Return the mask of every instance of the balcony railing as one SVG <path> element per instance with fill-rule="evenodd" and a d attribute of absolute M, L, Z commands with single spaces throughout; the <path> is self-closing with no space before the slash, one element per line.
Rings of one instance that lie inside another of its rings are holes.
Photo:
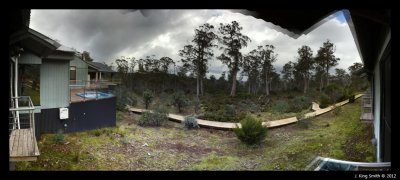
<path fill-rule="evenodd" d="M 316 157 L 306 168 L 306 170 L 323 171 L 386 171 L 391 169 L 391 162 L 372 163 L 347 161 L 334 159 L 321 157 Z"/>
<path fill-rule="evenodd" d="M 30 156 L 38 156 L 39 152 L 37 146 L 35 132 L 35 123 L 34 112 L 35 108 L 29 96 L 21 96 L 17 97 L 12 97 L 9 110 L 9 135 L 10 145 L 9 143 L 10 149 L 10 158 L 18 158 Z"/>
<path fill-rule="evenodd" d="M 115 87 L 121 82 L 113 81 L 109 81 L 103 80 L 93 81 L 71 80 L 70 83 L 70 102 L 78 102 L 90 100 L 95 100 L 113 96 L 113 94 Z"/>

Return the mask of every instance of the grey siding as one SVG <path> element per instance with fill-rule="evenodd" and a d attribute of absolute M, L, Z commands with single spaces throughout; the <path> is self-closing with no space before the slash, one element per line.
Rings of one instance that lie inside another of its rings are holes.
<path fill-rule="evenodd" d="M 20 58 L 18 59 L 18 63 L 21 64 L 40 64 L 42 63 L 42 59 L 39 57 L 29 52 L 23 52 L 25 53 L 21 54 Z"/>
<path fill-rule="evenodd" d="M 69 92 L 69 61 L 59 60 L 51 60 L 43 59 L 41 67 L 40 82 L 40 100 L 42 109 L 50 108 L 54 108 L 65 107 L 69 106 L 70 95 Z"/>
<path fill-rule="evenodd" d="M 84 61 L 79 58 L 75 56 L 73 60 L 71 61 L 70 62 L 70 66 L 75 66 L 77 68 L 76 71 L 77 75 L 76 80 L 79 81 L 87 80 L 88 70 L 88 65 Z"/>

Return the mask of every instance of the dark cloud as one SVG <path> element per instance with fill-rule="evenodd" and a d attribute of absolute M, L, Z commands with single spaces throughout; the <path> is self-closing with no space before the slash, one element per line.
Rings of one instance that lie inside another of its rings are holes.
<path fill-rule="evenodd" d="M 178 52 L 186 44 L 190 43 L 193 37 L 195 28 L 207 22 L 218 27 L 219 23 L 229 23 L 234 20 L 238 21 L 243 28 L 243 33 L 249 36 L 253 41 L 241 51 L 245 54 L 260 45 L 273 44 L 278 54 L 278 61 L 274 64 L 278 72 L 287 61 L 294 61 L 297 54 L 297 49 L 303 45 L 309 45 L 315 53 L 326 39 L 330 39 L 337 47 L 336 55 L 342 59 L 339 68 L 346 68 L 354 62 L 361 62 L 360 58 L 352 36 L 346 22 L 342 21 L 342 17 L 338 15 L 339 19 L 331 19 L 309 33 L 294 39 L 283 33 L 276 31 L 272 24 L 256 18 L 233 11 L 223 10 L 32 10 L 31 21 L 31 28 L 60 41 L 64 45 L 75 48 L 79 51 L 89 51 L 95 60 L 110 63 L 118 57 L 122 56 L 140 58 L 153 54 L 159 57 L 167 56 L 176 61 L 180 60 Z M 222 71 L 227 71 L 227 67 L 214 58 L 209 61 L 209 72 L 218 78 Z M 216 50 L 214 54 L 218 56 L 220 51 Z"/>

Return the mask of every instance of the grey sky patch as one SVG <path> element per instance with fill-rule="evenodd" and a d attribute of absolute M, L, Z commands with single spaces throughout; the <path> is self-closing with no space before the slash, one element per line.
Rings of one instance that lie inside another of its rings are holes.
<path fill-rule="evenodd" d="M 65 46 L 72 47 L 80 51 L 88 50 L 95 61 L 109 63 L 122 56 L 139 59 L 154 54 L 158 58 L 168 56 L 176 62 L 182 58 L 177 53 L 194 38 L 194 29 L 205 23 L 210 23 L 218 29 L 220 23 L 229 23 L 234 20 L 238 21 L 243 28 L 242 33 L 250 37 L 252 41 L 241 52 L 245 54 L 260 45 L 271 44 L 275 46 L 278 59 L 274 64 L 277 71 L 281 71 L 283 65 L 289 61 L 296 61 L 297 49 L 304 45 L 310 46 L 315 55 L 320 46 L 329 38 L 336 46 L 336 51 L 335 55 L 341 59 L 337 68 L 346 69 L 355 62 L 361 62 L 358 52 L 349 28 L 342 13 L 338 12 L 334 17 L 307 34 L 294 39 L 272 28 L 272 24 L 256 18 L 227 10 L 32 10 L 30 27 L 54 39 L 60 40 Z M 209 60 L 209 75 L 213 74 L 218 78 L 222 71 L 228 71 L 227 67 L 214 58 Z M 220 54 L 220 50 L 214 50 L 215 57 Z"/>

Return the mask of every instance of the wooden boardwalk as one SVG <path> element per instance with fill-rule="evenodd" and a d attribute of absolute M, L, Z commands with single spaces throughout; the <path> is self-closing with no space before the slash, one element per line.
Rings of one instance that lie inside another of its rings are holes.
<path fill-rule="evenodd" d="M 27 129 L 18 129 L 12 130 L 9 140 L 9 154 L 10 152 L 9 160 L 13 162 L 14 161 L 35 161 L 40 154 L 38 148 L 36 139 L 33 137 L 32 130 L 31 128 Z"/>
<path fill-rule="evenodd" d="M 240 123 L 222 122 L 212 121 L 200 119 L 197 119 L 199 126 L 220 129 L 233 129 L 237 127 L 241 127 Z M 349 101 L 350 100 L 345 100 L 334 105 L 327 107 L 323 109 L 320 109 L 318 104 L 313 102 L 313 104 L 312 109 L 315 111 L 305 114 L 306 117 L 311 117 L 320 115 L 328 112 L 332 110 L 336 107 L 338 106 L 342 106 L 348 103 Z M 292 118 L 289 118 L 271 121 L 261 123 L 268 128 L 273 128 L 282 126 L 294 123 L 298 121 L 299 120 L 295 117 L 290 117 Z M 181 122 L 184 120 L 184 116 L 173 114 L 169 114 L 168 117 L 172 120 L 177 122 Z M 131 108 L 128 110 L 135 113 L 141 113 L 147 110 L 144 110 L 146 109 Z M 356 99 L 360 97 L 364 95 L 363 94 L 359 94 L 355 96 L 355 100 Z"/>

